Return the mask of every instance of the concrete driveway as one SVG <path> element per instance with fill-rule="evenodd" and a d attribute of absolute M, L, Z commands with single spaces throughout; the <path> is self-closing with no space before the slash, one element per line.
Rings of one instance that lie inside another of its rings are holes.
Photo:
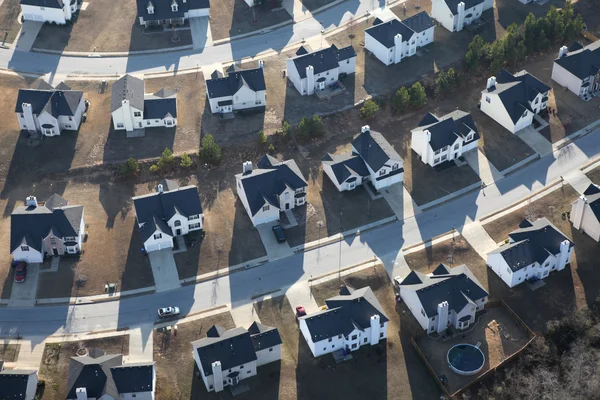
<path fill-rule="evenodd" d="M 268 260 L 272 261 L 293 255 L 293 251 L 287 242 L 282 243 L 278 243 L 272 230 L 272 227 L 280 223 L 276 221 L 272 222 L 263 224 L 255 226 L 259 233 L 264 246 L 267 253 Z"/>
<path fill-rule="evenodd" d="M 421 211 L 408 192 L 403 185 L 403 183 L 398 183 L 382 189 L 380 192 L 388 204 L 400 221 L 420 213 Z"/>
<path fill-rule="evenodd" d="M 519 137 L 537 153 L 541 158 L 553 152 L 552 144 L 543 136 L 532 127 L 534 126 L 529 126 L 517 132 L 516 135 Z"/>
<path fill-rule="evenodd" d="M 209 19 L 208 17 L 196 17 L 189 19 L 194 49 L 202 49 L 209 46 L 213 45 Z"/>
<path fill-rule="evenodd" d="M 467 162 L 478 175 L 480 178 L 486 185 L 490 185 L 494 182 L 503 178 L 503 176 L 496 168 L 479 149 L 474 149 L 463 154 L 463 156 Z"/>
<path fill-rule="evenodd" d="M 152 268 L 156 290 L 158 292 L 176 289 L 181 287 L 175 261 L 173 256 L 173 252 L 171 248 L 155 251 L 149 252 L 148 255 Z"/>
<path fill-rule="evenodd" d="M 19 35 L 16 44 L 15 49 L 21 51 L 30 51 L 33 44 L 44 22 L 35 21 L 24 21 Z"/>
<path fill-rule="evenodd" d="M 10 300 L 8 306 L 11 307 L 34 307 L 36 300 L 36 295 L 40 271 L 39 269 L 40 265 L 36 263 L 32 263 L 27 265 L 27 275 L 25 281 L 21 283 L 14 282 L 12 287 Z"/>

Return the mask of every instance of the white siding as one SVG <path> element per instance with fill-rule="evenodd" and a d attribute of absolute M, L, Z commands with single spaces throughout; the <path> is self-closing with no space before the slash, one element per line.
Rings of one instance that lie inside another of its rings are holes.
<path fill-rule="evenodd" d="M 257 367 L 273 362 L 277 361 L 281 359 L 281 345 L 277 345 L 270 348 L 267 348 L 256 352 L 257 359 L 256 364 Z"/>
<path fill-rule="evenodd" d="M 288 59 L 286 62 L 286 74 L 288 78 L 293 84 L 296 89 L 301 95 L 305 95 L 306 87 L 306 78 L 302 79 L 301 80 L 300 76 L 292 59 Z"/>
<path fill-rule="evenodd" d="M 600 223 L 582 195 L 578 200 L 573 203 L 570 216 L 570 220 L 573 224 L 574 228 L 585 233 L 597 242 L 600 241 Z"/>
<path fill-rule="evenodd" d="M 29 5 L 21 5 L 21 9 L 24 17 L 27 20 L 41 21 L 48 22 L 54 22 L 58 24 L 65 24 L 68 19 L 70 19 L 71 15 L 69 7 L 65 5 L 65 10 L 58 8 L 41 7 Z"/>
<path fill-rule="evenodd" d="M 553 66 L 552 75 L 552 79 L 560 85 L 567 88 L 576 95 L 579 96 L 581 91 L 582 80 L 575 76 L 554 61 Z"/>
<path fill-rule="evenodd" d="M 400 295 L 402 299 L 413 315 L 424 330 L 428 330 L 431 322 L 427 316 L 423 314 L 424 312 L 422 305 L 415 291 L 411 289 L 400 286 Z"/>
<path fill-rule="evenodd" d="M 394 59 L 394 49 L 392 48 L 389 49 L 384 46 L 378 41 L 373 38 L 369 33 L 365 31 L 365 48 L 375 55 L 381 62 L 388 66 L 393 63 Z"/>
<path fill-rule="evenodd" d="M 454 29 L 454 17 L 452 11 L 448 7 L 444 0 L 432 0 L 431 17 L 439 22 L 443 27 L 452 32 Z"/>
<path fill-rule="evenodd" d="M 526 116 L 522 118 L 515 124 L 510 117 L 502 102 L 497 94 L 483 92 L 481 99 L 481 111 L 488 115 L 498 123 L 513 133 L 531 124 L 534 116 L 528 110 Z"/>
<path fill-rule="evenodd" d="M 488 254 L 487 259 L 487 264 L 507 285 L 512 288 L 513 286 L 513 273 L 505 261 L 503 257 L 500 253 L 494 253 L 492 254 Z"/>
<path fill-rule="evenodd" d="M 339 68 L 336 75 L 338 74 L 345 73 L 349 75 L 355 73 L 356 65 L 356 57 L 353 57 L 346 60 L 340 61 L 339 64 Z M 334 71 L 336 70 L 331 70 Z"/>
<path fill-rule="evenodd" d="M 279 219 L 279 210 L 278 208 L 266 203 L 265 206 L 268 205 L 268 210 L 264 211 L 262 208 L 254 215 L 252 215 L 247 198 L 240 179 L 236 177 L 236 191 L 244 207 L 254 226 L 261 224 L 270 222 L 275 221 Z"/>
<path fill-rule="evenodd" d="M 203 17 L 209 17 L 210 15 L 210 9 L 208 8 L 205 8 L 201 9 L 197 9 L 189 10 L 186 14 L 186 18 Z"/>
<path fill-rule="evenodd" d="M 159 250 L 167 248 L 173 248 L 173 237 L 161 231 L 157 231 L 152 235 L 144 242 L 144 246 L 147 252 Z M 154 239 L 154 235 L 161 234 L 161 239 Z"/>
<path fill-rule="evenodd" d="M 43 262 L 43 256 L 42 252 L 36 250 L 29 246 L 29 250 L 25 251 L 21 250 L 21 246 L 18 246 L 12 253 L 13 260 L 18 261 L 24 261 L 28 263 L 39 263 Z"/>

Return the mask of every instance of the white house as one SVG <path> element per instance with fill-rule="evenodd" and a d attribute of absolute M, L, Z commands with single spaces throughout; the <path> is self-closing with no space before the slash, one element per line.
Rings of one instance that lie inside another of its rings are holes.
<path fill-rule="evenodd" d="M 442 333 L 451 326 L 459 330 L 463 330 L 475 323 L 476 313 L 483 310 L 488 298 L 488 294 L 477 279 L 465 264 L 452 268 L 441 263 L 431 274 L 424 274 L 414 270 L 400 282 L 396 281 L 401 297 L 421 326 L 428 333 Z"/>
<path fill-rule="evenodd" d="M 511 132 L 514 133 L 532 124 L 534 115 L 547 108 L 548 97 L 551 88 L 524 70 L 513 75 L 503 69 L 496 77 L 492 77 L 487 80 L 487 88 L 483 90 L 480 105 L 482 111 Z"/>
<path fill-rule="evenodd" d="M 152 26 L 161 25 L 165 26 L 176 25 L 183 25 L 189 18 L 202 17 L 209 17 L 210 5 L 209 0 L 136 0 L 137 6 L 137 14 L 140 25 L 145 26 Z"/>
<path fill-rule="evenodd" d="M 114 382 L 117 392 L 120 396 L 115 399 L 122 400 L 155 400 L 156 378 L 155 362 L 146 362 L 144 363 L 129 363 L 118 366 L 111 367 L 110 369 L 112 378 Z"/>
<path fill-rule="evenodd" d="M 323 170 L 334 184 L 339 191 L 352 190 L 366 181 L 370 181 L 377 190 L 403 181 L 403 161 L 390 143 L 379 132 L 371 131 L 369 126 L 363 126 L 360 133 L 352 142 L 352 150 L 351 154 L 341 155 L 327 154 L 322 160 Z"/>
<path fill-rule="evenodd" d="M 145 86 L 143 80 L 127 74 L 112 84 L 111 112 L 114 130 L 125 130 L 129 132 L 137 131 L 142 135 L 145 128 L 158 127 L 167 127 L 169 128 L 177 126 L 177 103 L 176 94 L 166 89 L 162 89 L 153 94 L 145 94 L 144 90 Z"/>
<path fill-rule="evenodd" d="M 600 94 L 600 40 L 583 47 L 579 43 L 575 43 L 568 48 L 564 46 L 560 48 L 558 58 L 554 60 L 552 74 L 552 79 L 560 85 L 567 88 L 572 92 L 587 101 L 593 97 Z"/>
<path fill-rule="evenodd" d="M 273 157 L 266 155 L 257 163 L 257 168 L 253 169 L 252 162 L 248 161 L 243 164 L 243 172 L 235 176 L 237 193 L 254 226 L 278 220 L 281 212 L 306 204 L 306 196 L 307 182 L 294 160 L 279 161 Z"/>
<path fill-rule="evenodd" d="M 85 103 L 83 91 L 78 91 L 72 90 L 62 82 L 56 89 L 45 82 L 41 82 L 37 89 L 20 89 L 19 91 L 15 108 L 20 126 L 21 130 L 26 130 L 32 132 L 39 132 L 45 136 L 51 137 L 60 135 L 63 130 L 78 130 L 82 119 L 82 115 L 85 111 Z"/>
<path fill-rule="evenodd" d="M 402 61 L 403 58 L 413 56 L 419 48 L 433 42 L 434 38 L 434 34 L 435 24 L 426 12 L 423 11 L 402 21 L 395 18 L 386 22 L 376 19 L 373 26 L 365 30 L 365 48 L 375 55 L 378 59 L 386 65 L 396 64 Z"/>
<path fill-rule="evenodd" d="M 204 217 L 197 187 L 192 185 L 181 187 L 175 182 L 170 180 L 165 180 L 157 186 L 157 192 L 132 198 L 136 214 L 137 223 L 141 233 L 145 250 L 149 252 L 173 247 L 173 237 L 186 235 L 190 232 L 202 230 Z"/>
<path fill-rule="evenodd" d="M 250 328 L 250 332 L 242 327 L 226 330 L 219 326 L 213 325 L 207 332 L 207 337 L 191 343 L 193 348 L 193 356 L 207 390 L 208 391 L 221 392 L 225 387 L 237 385 L 240 381 L 256 375 L 258 367 L 281 359 L 281 339 L 277 329 L 254 323 Z"/>
<path fill-rule="evenodd" d="M 356 53 L 352 46 L 339 49 L 333 44 L 331 47 L 315 51 L 309 53 L 304 47 L 300 47 L 295 56 L 286 60 L 286 74 L 288 78 L 301 95 L 311 95 L 315 93 L 315 90 L 323 90 L 337 83 L 341 74 L 351 74 L 355 72 L 356 58 Z"/>
<path fill-rule="evenodd" d="M 326 300 L 326 309 L 300 318 L 299 323 L 300 329 L 314 357 L 338 351 L 351 352 L 367 345 L 376 345 L 387 338 L 388 319 L 370 287 L 354 290 L 348 287 L 343 287 L 339 295 Z"/>
<path fill-rule="evenodd" d="M 489 253 L 487 259 L 488 266 L 511 288 L 523 282 L 533 279 L 542 279 L 547 277 L 551 271 L 564 269 L 570 262 L 574 247 L 572 242 L 545 217 L 534 222 L 524 219 L 517 229 L 509 234 L 509 243 Z"/>
<path fill-rule="evenodd" d="M 73 16 L 77 12 L 79 3 L 77 0 L 70 0 L 65 3 L 61 0 L 20 0 L 21 9 L 24 20 L 46 22 L 60 24 L 66 24 Z"/>
<path fill-rule="evenodd" d="M 246 70 L 237 70 L 235 66 L 230 67 L 226 77 L 222 77 L 216 70 L 206 82 L 207 91 L 207 95 L 210 107 L 212 113 L 226 113 L 241 110 L 255 108 L 264 108 L 266 105 L 266 88 L 263 69 L 263 60 L 258 60 L 258 68 Z"/>
<path fill-rule="evenodd" d="M 11 216 L 11 239 L 10 250 L 15 261 L 24 261 L 28 263 L 42 263 L 44 256 L 61 256 L 65 254 L 79 254 L 82 248 L 83 238 L 85 234 L 84 207 L 77 205 L 68 205 L 67 201 L 55 193 L 46 202 L 38 204 L 36 197 L 30 196 L 26 198 L 25 206 L 16 207 Z"/>
<path fill-rule="evenodd" d="M 465 153 L 472 150 L 477 150 L 478 146 L 479 135 L 471 114 L 457 110 L 440 118 L 429 112 L 419 124 L 418 128 L 411 130 L 412 134 L 411 147 L 419 156 L 424 163 L 434 167 L 445 162 L 452 161 L 460 157 Z"/>
<path fill-rule="evenodd" d="M 493 0 L 432 0 L 431 17 L 436 20 L 450 32 L 461 31 L 464 27 L 481 18 L 483 12 L 493 7 Z"/>
<path fill-rule="evenodd" d="M 37 370 L 2 370 L 1 361 L 0 363 L 0 399 L 11 399 L 34 400 L 36 394 L 38 381 Z"/>
<path fill-rule="evenodd" d="M 570 218 L 574 228 L 585 233 L 593 239 L 598 242 L 600 241 L 600 188 L 594 184 L 590 184 L 590 185 L 583 194 L 576 201 L 572 203 Z"/>

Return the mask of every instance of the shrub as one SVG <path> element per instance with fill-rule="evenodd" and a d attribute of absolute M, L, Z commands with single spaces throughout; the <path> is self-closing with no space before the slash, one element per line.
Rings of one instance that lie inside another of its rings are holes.
<path fill-rule="evenodd" d="M 212 165 L 216 165 L 220 163 L 222 155 L 221 149 L 215 141 L 212 135 L 208 134 L 202 139 L 200 154 L 200 157 L 207 163 Z"/>
<path fill-rule="evenodd" d="M 371 99 L 367 100 L 367 102 L 366 100 L 360 110 L 360 118 L 362 119 L 369 120 L 374 118 L 379 110 L 379 107 L 377 103 Z"/>
<path fill-rule="evenodd" d="M 261 145 L 265 145 L 267 142 L 267 137 L 264 132 L 263 130 L 260 130 L 258 134 L 258 143 Z"/>
<path fill-rule="evenodd" d="M 423 87 L 420 82 L 416 82 L 410 89 L 410 100 L 412 107 L 419 108 L 423 106 L 427 103 L 427 96 Z"/>
<path fill-rule="evenodd" d="M 186 153 L 184 153 L 181 157 L 180 162 L 180 166 L 184 168 L 188 168 L 192 166 L 193 164 L 193 162 L 190 156 Z"/>
<path fill-rule="evenodd" d="M 298 138 L 300 142 L 304 143 L 309 141 L 310 139 L 322 136 L 324 133 L 324 125 L 321 118 L 315 114 L 311 119 L 304 117 L 298 126 Z"/>
<path fill-rule="evenodd" d="M 154 164 L 150 166 L 150 169 L 149 167 L 150 172 L 154 173 L 159 171 L 159 166 L 156 164 Z"/>
<path fill-rule="evenodd" d="M 120 170 L 122 174 L 127 175 L 131 175 L 136 174 L 139 170 L 139 165 L 138 161 L 134 158 L 130 157 L 126 162 L 120 166 Z"/>
<path fill-rule="evenodd" d="M 410 95 L 406 87 L 401 87 L 394 95 L 392 99 L 392 107 L 395 112 L 399 113 L 405 110 L 408 105 L 409 105 L 410 101 Z"/>
<path fill-rule="evenodd" d="M 273 144 L 271 144 L 273 143 L 269 144 L 268 149 L 269 153 L 273 153 L 275 150 L 275 148 Z"/>

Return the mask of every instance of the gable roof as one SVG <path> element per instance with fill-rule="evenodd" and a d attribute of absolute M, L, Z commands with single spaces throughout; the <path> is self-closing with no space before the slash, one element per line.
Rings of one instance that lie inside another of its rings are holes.
<path fill-rule="evenodd" d="M 176 95 L 172 95 L 172 96 L 164 98 L 153 96 L 146 96 L 144 100 L 143 111 L 143 117 L 145 120 L 150 119 L 163 119 L 167 117 L 177 118 L 177 102 Z"/>
<path fill-rule="evenodd" d="M 23 113 L 23 103 L 27 103 L 31 104 L 33 114 L 38 115 L 45 111 L 55 118 L 62 116 L 74 116 L 77 109 L 84 95 L 83 91 L 61 90 L 52 89 L 48 90 L 28 89 L 20 89 L 19 91 L 15 108 L 15 112 L 19 113 Z"/>
<path fill-rule="evenodd" d="M 365 163 L 375 172 L 379 171 L 390 159 L 401 161 L 401 158 L 389 142 L 385 139 L 381 133 L 365 129 L 352 141 L 352 146 Z"/>
<path fill-rule="evenodd" d="M 177 18 L 184 18 L 185 14 L 190 10 L 203 9 L 210 9 L 210 4 L 209 0 L 136 0 L 137 8 L 137 16 L 141 17 L 145 20 L 157 20 Z M 151 2 L 154 9 L 153 15 L 148 13 L 148 7 Z M 177 11 L 173 11 L 171 7 L 173 3 L 177 3 Z"/>
<path fill-rule="evenodd" d="M 409 280 L 410 274 L 405 280 L 400 283 L 401 288 L 405 290 L 413 290 L 417 295 L 424 311 L 428 318 L 437 315 L 437 305 L 447 300 L 450 309 L 458 313 L 469 303 L 469 300 L 474 302 L 480 299 L 488 296 L 488 294 L 474 276 L 466 265 L 463 265 L 451 268 L 441 263 L 431 274 L 426 275 L 418 273 L 419 283 L 413 278 L 418 274 L 416 273 Z"/>
<path fill-rule="evenodd" d="M 240 180 L 248 202 L 253 217 L 266 203 L 279 207 L 279 203 L 278 196 L 284 192 L 288 187 L 294 190 L 308 186 L 306 180 L 294 160 L 279 161 L 273 157 L 266 155 L 257 163 L 257 168 L 245 173 L 237 174 L 236 178 Z"/>
<path fill-rule="evenodd" d="M 342 184 L 351 176 L 356 174 L 362 177 L 369 176 L 369 172 L 364 162 L 361 157 L 355 154 L 334 155 L 329 153 L 322 159 L 322 163 L 330 165 L 338 184 Z"/>
<path fill-rule="evenodd" d="M 419 128 L 428 130 L 431 135 L 430 145 L 432 150 L 436 151 L 447 146 L 451 146 L 459 137 L 465 139 L 472 130 L 474 135 L 471 141 L 464 143 L 470 143 L 479 139 L 480 137 L 471 114 L 460 110 L 456 110 L 438 119 L 434 114 L 428 113 L 420 123 Z M 421 125 L 426 121 L 430 124 Z"/>
<path fill-rule="evenodd" d="M 569 48 L 569 52 L 562 57 L 555 59 L 555 63 L 559 65 L 580 79 L 584 79 L 590 76 L 596 75 L 600 70 L 600 40 L 583 47 L 580 44 L 578 47 L 573 45 Z"/>
<path fill-rule="evenodd" d="M 118 393 L 110 371 L 111 367 L 122 365 L 123 356 L 119 354 L 113 354 L 109 355 L 105 355 L 95 358 L 89 356 L 79 357 L 71 357 L 68 374 L 67 385 L 67 399 L 77 399 L 76 390 L 79 388 L 86 388 L 88 398 L 99 398 L 106 394 L 118 399 Z"/>
<path fill-rule="evenodd" d="M 282 344 L 282 341 L 277 328 L 271 327 L 261 324 L 257 322 L 253 322 L 253 324 L 248 328 L 255 351 L 259 351 L 270 348 L 274 346 Z"/>
<path fill-rule="evenodd" d="M 422 11 L 414 15 L 403 20 L 402 19 L 402 23 L 407 26 L 413 31 L 417 33 L 420 33 L 434 26 L 435 25 L 433 21 L 427 12 Z"/>
<path fill-rule="evenodd" d="M 30 378 L 33 374 L 37 374 L 35 370 L 5 370 L 0 372 L 0 399 L 12 400 L 13 399 L 27 399 L 27 386 Z"/>
<path fill-rule="evenodd" d="M 446 4 L 452 13 L 454 15 L 458 15 L 457 9 L 460 2 L 464 2 L 465 4 L 465 11 L 480 4 L 484 2 L 484 0 L 444 0 Z"/>
<path fill-rule="evenodd" d="M 61 0 L 20 0 L 20 5 L 25 5 L 41 7 L 45 7 L 57 9 L 62 9 L 64 4 Z"/>
<path fill-rule="evenodd" d="M 258 67 L 254 69 L 234 71 L 228 73 L 227 77 L 218 77 L 209 79 L 206 81 L 207 91 L 209 98 L 217 98 L 235 95 L 243 85 L 255 92 L 266 90 L 263 68 Z"/>
<path fill-rule="evenodd" d="M 10 249 L 11 253 L 21 245 L 27 245 L 36 250 L 41 251 L 43 238 L 47 237 L 51 232 L 56 236 L 61 238 L 72 236 L 78 236 L 84 209 L 84 206 L 74 205 L 62 205 L 65 200 L 51 197 L 50 200 L 49 209 L 46 205 L 30 206 L 20 206 L 15 208 L 11 215 L 11 240 Z"/>
<path fill-rule="evenodd" d="M 197 353 L 206 376 L 212 375 L 212 363 L 219 361 L 223 372 L 231 368 L 239 366 L 256 360 L 257 358 L 249 332 L 245 328 L 238 327 L 226 331 L 222 328 L 212 330 L 213 334 L 218 331 L 219 336 L 214 336 L 208 337 L 192 342 L 193 347 Z"/>
<path fill-rule="evenodd" d="M 128 393 L 151 392 L 154 386 L 154 362 L 147 363 L 134 363 L 111 367 L 110 371 L 118 393 L 121 394 Z"/>
<path fill-rule="evenodd" d="M 144 80 L 128 74 L 126 74 L 112 84 L 111 109 L 111 113 L 121 108 L 123 100 L 129 100 L 130 106 L 140 111 L 144 109 Z"/>
<path fill-rule="evenodd" d="M 339 49 L 334 45 L 331 45 L 331 47 L 304 54 L 297 54 L 301 52 L 300 48 L 295 57 L 291 58 L 301 79 L 306 78 L 306 69 L 308 66 L 312 66 L 314 70 L 314 74 L 317 74 L 334 69 L 339 67 L 339 62 L 356 56 L 356 53 L 352 46 Z M 306 50 L 302 46 L 301 49 Z"/>
<path fill-rule="evenodd" d="M 394 47 L 395 45 L 394 39 L 396 35 L 401 34 L 403 42 L 409 41 L 415 32 L 408 26 L 399 20 L 395 18 L 388 21 L 371 27 L 365 30 L 365 33 L 368 34 L 385 47 L 389 49 Z"/>
<path fill-rule="evenodd" d="M 326 300 L 327 309 L 300 318 L 305 321 L 313 342 L 317 342 L 323 340 L 342 334 L 346 336 L 356 329 L 364 330 L 366 328 L 370 327 L 370 318 L 375 315 L 379 315 L 381 323 L 389 321 L 376 297 L 369 286 L 355 290 L 349 294 L 339 295 Z"/>

